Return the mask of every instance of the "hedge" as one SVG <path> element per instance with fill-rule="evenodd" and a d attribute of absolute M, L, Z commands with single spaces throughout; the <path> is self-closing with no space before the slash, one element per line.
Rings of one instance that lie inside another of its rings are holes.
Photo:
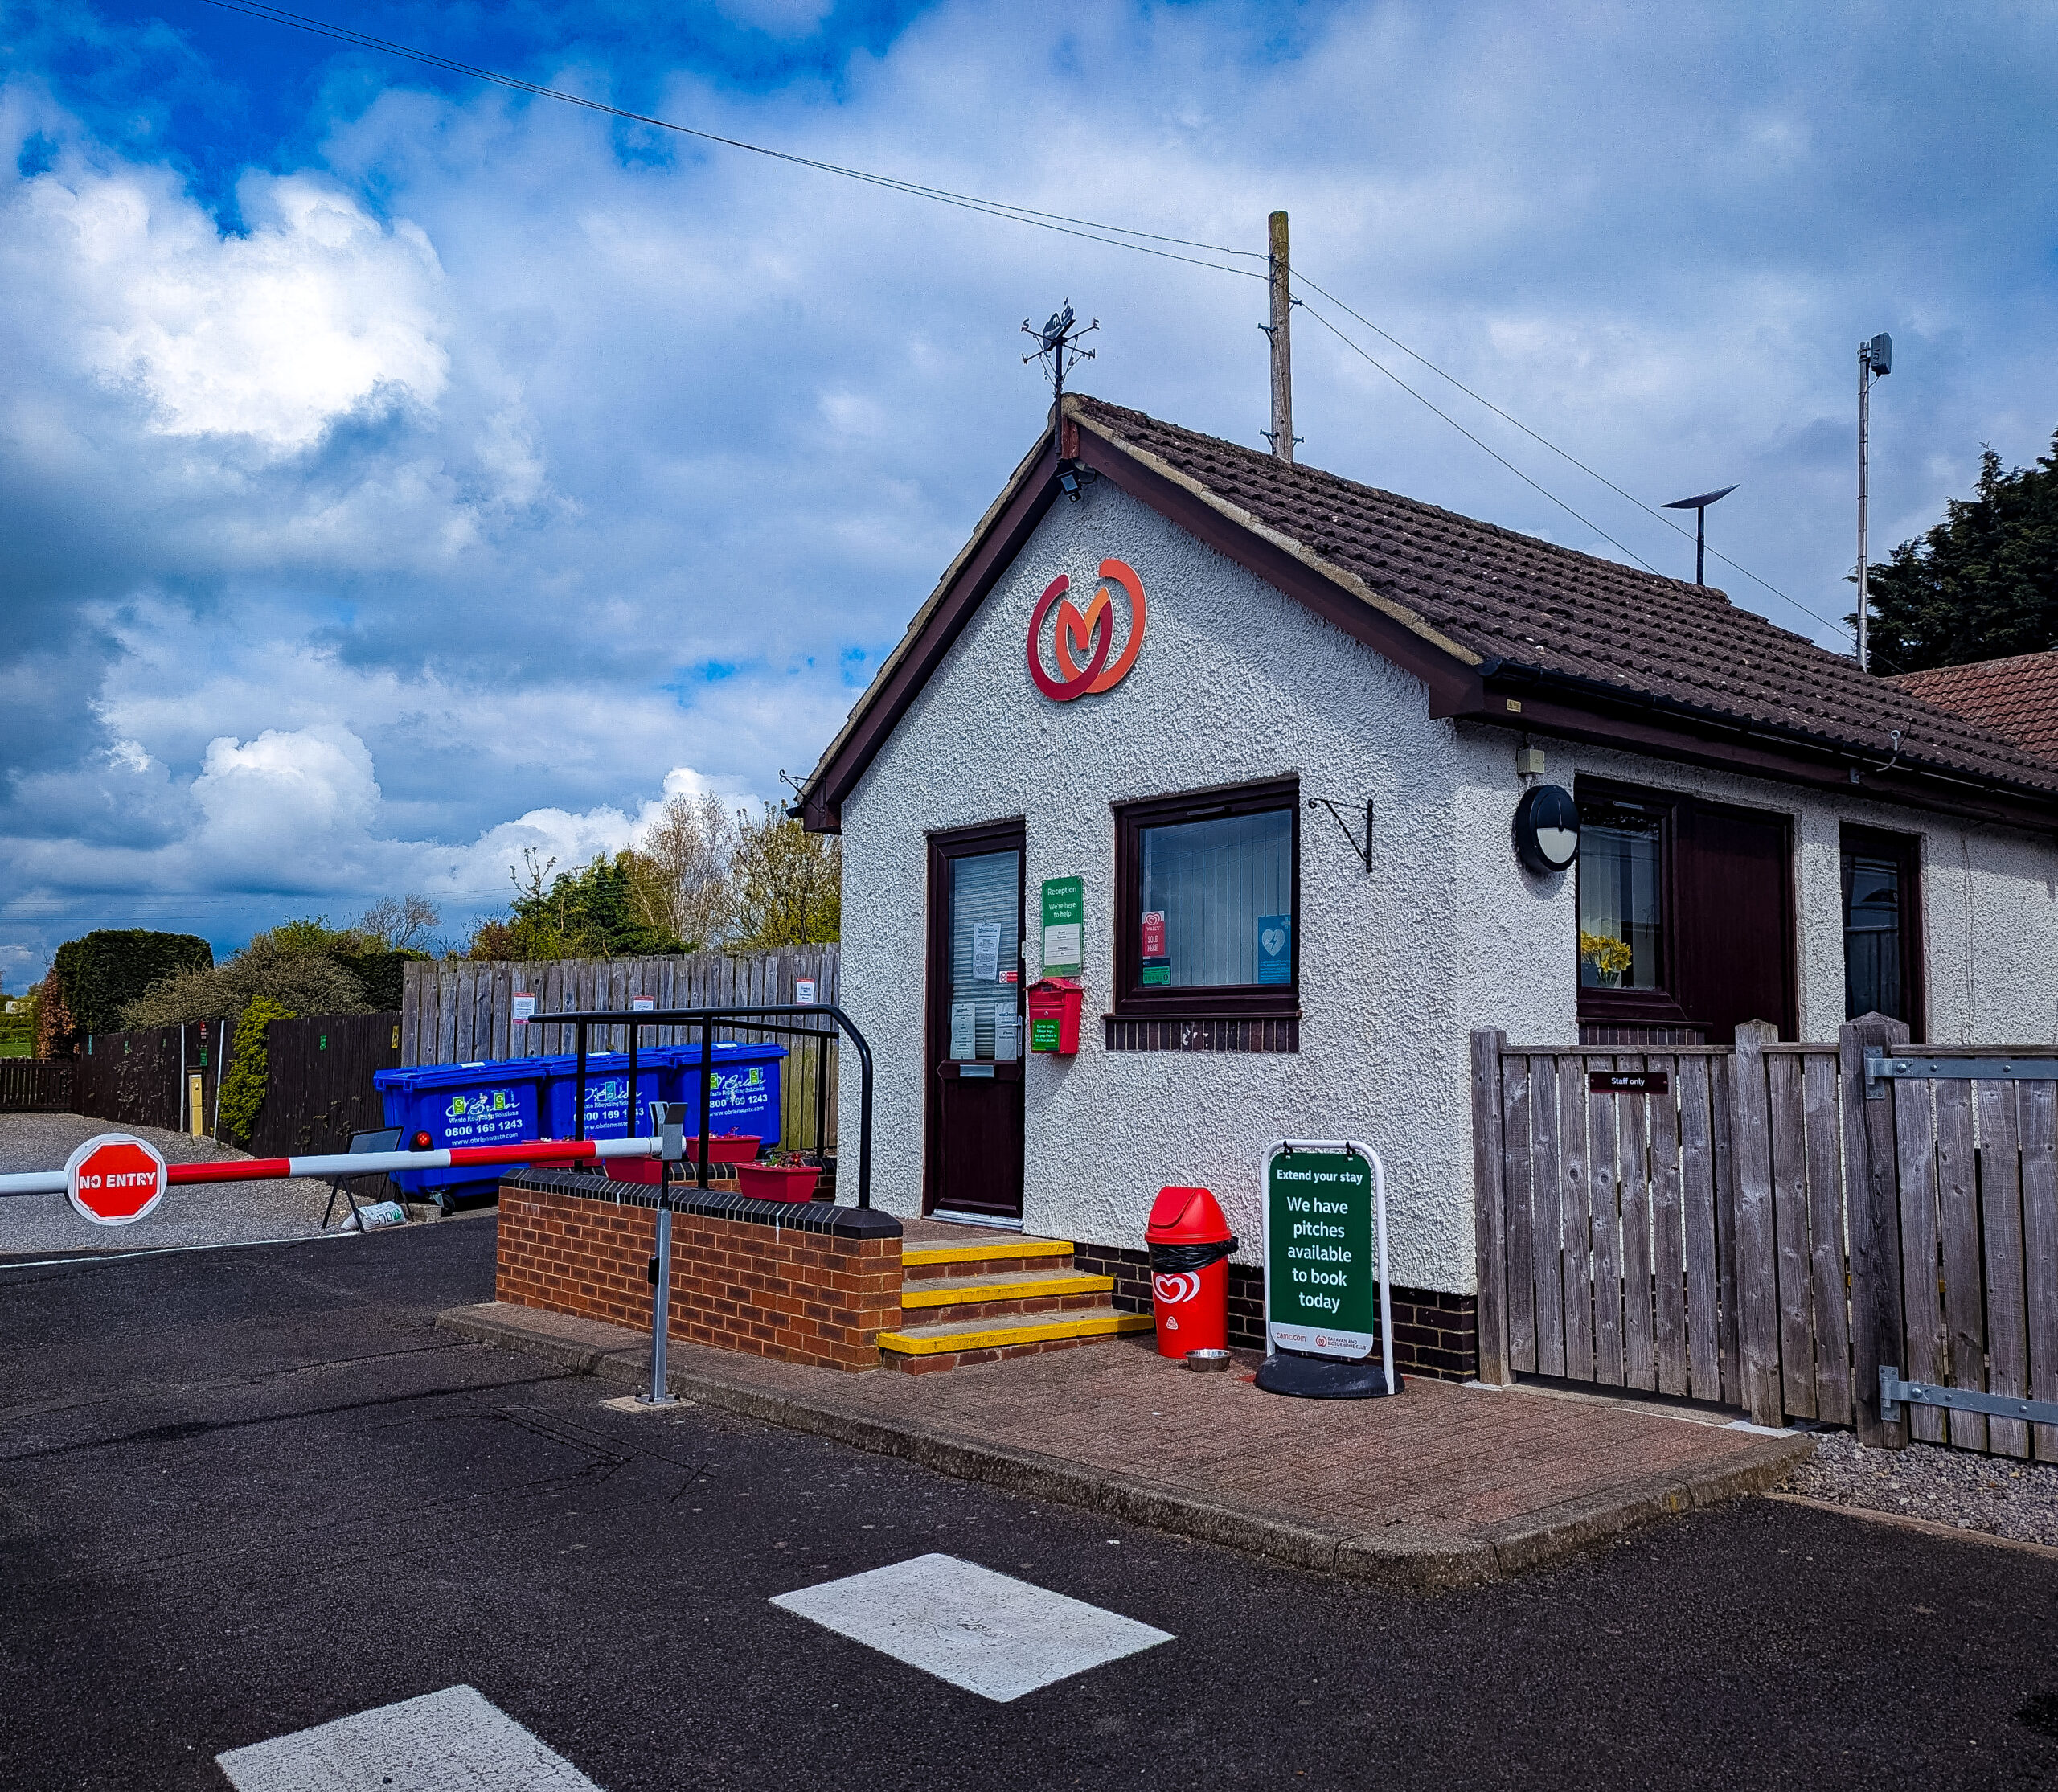
<path fill-rule="evenodd" d="M 160 979 L 179 972 L 210 968 L 215 961 L 209 942 L 196 936 L 136 929 L 100 929 L 59 946 L 53 967 L 71 1023 L 66 1033 L 55 1042 L 59 1054 L 73 1052 L 85 1035 L 121 1030 L 121 1009 Z"/>
<path fill-rule="evenodd" d="M 363 988 L 366 1007 L 371 1011 L 398 1011 L 402 1006 L 405 964 L 411 961 L 429 959 L 430 954 L 414 949 L 358 953 L 335 953 L 331 955 L 355 975 Z"/>

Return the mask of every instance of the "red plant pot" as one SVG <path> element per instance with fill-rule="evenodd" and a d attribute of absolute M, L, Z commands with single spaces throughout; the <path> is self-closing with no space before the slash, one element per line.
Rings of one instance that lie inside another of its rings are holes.
<path fill-rule="evenodd" d="M 756 1158 L 761 1142 L 760 1136 L 732 1134 L 711 1137 L 707 1142 L 709 1163 L 733 1164 L 752 1162 Z M 700 1143 L 699 1134 L 685 1140 L 685 1161 L 691 1165 L 699 1162 Z"/>
<path fill-rule="evenodd" d="M 810 1200 L 815 1191 L 821 1172 L 815 1166 L 783 1166 L 740 1163 L 736 1166 L 740 1193 L 746 1197 L 798 1204 Z"/>

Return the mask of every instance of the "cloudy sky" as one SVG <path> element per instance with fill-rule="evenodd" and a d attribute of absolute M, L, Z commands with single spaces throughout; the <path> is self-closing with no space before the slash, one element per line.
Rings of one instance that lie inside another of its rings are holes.
<path fill-rule="evenodd" d="M 426 890 L 453 929 L 499 904 L 525 844 L 568 863 L 625 840 L 669 789 L 763 796 L 809 765 L 1041 424 L 1048 398 L 1017 329 L 1067 297 L 1102 326 L 1080 384 L 1117 400 L 1253 445 L 1266 420 L 1262 285 L 1248 277 L 1271 207 L 1291 211 L 1297 263 L 1339 300 L 1646 502 L 1740 482 L 1711 519 L 1713 542 L 1785 597 L 1722 566 L 1710 578 L 1781 624 L 1835 643 L 1852 556 L 1855 342 L 1889 330 L 1897 360 L 1876 403 L 1875 552 L 1927 526 L 1990 444 L 2012 465 L 2042 453 L 2056 423 L 2058 17 L 2047 6 L 937 5 L 739 0 L 703 6 L 303 2 L 351 28 L 720 134 L 952 191 L 1244 251 L 1175 261 L 993 218 L 489 85 L 205 4 L 0 4 L 0 986 L 18 992 L 62 939 L 101 925 L 191 929 L 226 949 L 285 914 L 353 915 L 378 895 Z M 1551 494 L 1525 483 L 1303 312 L 1294 346 L 1304 460 L 1549 538 L 1691 576 L 1691 545 L 1310 292 L 1318 310 Z"/>

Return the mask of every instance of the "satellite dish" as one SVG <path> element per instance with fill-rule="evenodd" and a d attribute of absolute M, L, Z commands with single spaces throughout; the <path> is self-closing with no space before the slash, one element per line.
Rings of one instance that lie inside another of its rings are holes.
<path fill-rule="evenodd" d="M 1661 507 L 1703 510 L 1739 488 L 1735 485 L 1727 487 L 1667 503 Z"/>

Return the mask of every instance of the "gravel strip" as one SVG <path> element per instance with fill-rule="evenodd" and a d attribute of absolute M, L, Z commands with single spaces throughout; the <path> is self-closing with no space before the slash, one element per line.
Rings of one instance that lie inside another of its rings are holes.
<path fill-rule="evenodd" d="M 1824 1433 L 1812 1458 L 1796 1468 L 1782 1483 L 1780 1490 L 1843 1505 L 1934 1521 L 2017 1540 L 2058 1547 L 2058 1464 L 2030 1462 L 1917 1443 L 1897 1451 L 1867 1448 L 1847 1432 Z"/>
<path fill-rule="evenodd" d="M 0 1197 L 0 1258 L 25 1253 L 121 1252 L 170 1246 L 254 1242 L 306 1237 L 318 1232 L 330 1191 L 326 1182 L 305 1178 L 174 1187 L 152 1212 L 131 1225 L 99 1227 L 76 1213 L 64 1195 Z M 100 1133 L 119 1130 L 150 1142 L 170 1162 L 222 1161 L 252 1154 L 211 1140 L 150 1127 L 117 1127 L 113 1122 L 67 1113 L 0 1114 L 0 1172 L 61 1168 L 77 1145 Z M 339 1198 L 337 1206 L 346 1219 L 349 1210 Z"/>

